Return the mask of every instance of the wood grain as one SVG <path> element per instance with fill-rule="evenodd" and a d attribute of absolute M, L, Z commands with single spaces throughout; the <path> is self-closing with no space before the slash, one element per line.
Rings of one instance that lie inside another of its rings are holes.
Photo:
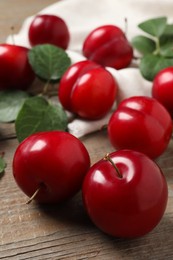
<path fill-rule="evenodd" d="M 115 260 L 127 259 L 128 260 L 149 259 L 156 260 L 173 259 L 173 252 L 172 248 L 173 242 L 173 139 L 167 150 L 157 161 L 164 172 L 168 182 L 169 192 L 169 198 L 167 208 L 164 217 L 156 228 L 149 234 L 141 238 L 129 240 L 115 238 L 105 235 L 94 226 L 89 219 L 82 205 L 81 193 L 77 194 L 73 199 L 63 205 L 55 206 L 41 206 L 34 202 L 28 205 L 26 203 L 27 199 L 17 186 L 12 175 L 12 163 L 14 152 L 18 145 L 15 135 L 14 124 L 0 124 L 0 150 L 5 152 L 5 159 L 7 163 L 6 171 L 4 175 L 0 180 L 0 259 L 7 260 L 41 260 L 50 259 L 55 260 L 59 259 L 74 260 L 84 259 Z M 19 29 L 24 19 L 28 16 L 40 10 L 47 5 L 56 2 L 48 0 L 32 0 L 28 1 L 16 0 L 0 0 L 0 7 L 1 12 L 0 23 L 0 40 L 2 41 L 8 34 L 10 26 L 13 25 Z M 106 132 L 104 131 L 86 136 L 82 141 L 86 146 L 91 156 L 92 164 L 104 156 L 104 154 L 113 150 L 108 140 Z"/>

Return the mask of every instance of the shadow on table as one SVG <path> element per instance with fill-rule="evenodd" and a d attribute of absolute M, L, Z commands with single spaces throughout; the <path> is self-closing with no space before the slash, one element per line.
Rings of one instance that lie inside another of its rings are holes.
<path fill-rule="evenodd" d="M 64 223 L 75 225 L 87 226 L 90 225 L 92 226 L 92 224 L 83 206 L 83 205 L 81 193 L 80 191 L 79 193 L 69 200 L 57 205 L 55 204 L 49 205 L 51 204 L 38 204 L 39 210 L 40 210 L 49 217 L 52 218 L 56 219 L 59 223 L 61 221 Z"/>
<path fill-rule="evenodd" d="M 98 230 L 90 220 L 86 213 L 82 203 L 81 195 L 79 192 L 74 198 L 69 201 L 58 206 L 42 205 L 41 207 L 39 204 L 39 209 L 48 217 L 53 218 L 59 222 L 63 223 L 69 230 L 72 229 L 75 234 L 80 233 L 81 240 L 85 240 L 86 245 L 87 247 L 87 243 L 91 243 L 88 250 L 88 254 L 93 252 L 92 256 L 96 259 L 107 259 L 105 260 L 114 259 L 129 259 L 145 259 L 159 260 L 166 259 L 173 259 L 172 245 L 173 243 L 173 220 L 172 215 L 166 213 L 161 221 L 153 231 L 142 237 L 133 239 L 128 239 L 116 238 L 109 236 Z M 78 241 L 73 245 L 77 247 L 83 245 L 82 241 Z M 92 248 L 97 248 L 94 255 L 94 249 Z M 93 246 L 97 243 L 97 247 Z"/>

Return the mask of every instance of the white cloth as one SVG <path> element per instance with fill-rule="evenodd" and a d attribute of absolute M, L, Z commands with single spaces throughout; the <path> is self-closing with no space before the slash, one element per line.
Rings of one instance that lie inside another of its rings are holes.
<path fill-rule="evenodd" d="M 129 40 L 134 36 L 140 34 L 141 32 L 137 25 L 144 20 L 160 16 L 167 16 L 168 18 L 172 16 L 173 4 L 173 0 L 119 0 L 101 0 L 97 1 L 89 0 L 62 0 L 40 11 L 41 14 L 52 14 L 57 15 L 64 19 L 68 26 L 70 32 L 71 38 L 69 47 L 67 51 L 72 60 L 72 63 L 85 59 L 82 55 L 82 45 L 85 38 L 88 34 L 92 30 L 101 25 L 110 24 L 114 24 L 124 30 L 125 26 L 125 17 L 128 22 L 127 34 L 126 35 Z M 118 82 L 119 86 L 118 103 L 125 98 L 135 95 L 144 95 L 151 96 L 151 89 L 152 83 L 144 79 L 141 75 L 138 68 L 131 68 L 130 67 L 118 71 L 111 68 L 107 68 L 112 74 Z M 106 116 L 103 120 L 100 120 L 90 123 L 90 129 L 88 129 L 88 121 L 80 120 L 79 119 L 73 122 L 69 127 L 70 132 L 78 137 L 101 128 L 101 127 L 110 116 Z M 30 47 L 28 39 L 28 29 L 31 22 L 36 14 L 33 14 L 33 16 L 26 18 L 19 33 L 13 36 L 16 45 L 20 45 Z M 13 43 L 10 35 L 7 39 L 7 43 Z"/>

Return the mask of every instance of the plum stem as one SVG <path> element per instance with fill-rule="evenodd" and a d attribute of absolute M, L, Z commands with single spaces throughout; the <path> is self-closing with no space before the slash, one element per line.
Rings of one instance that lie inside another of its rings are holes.
<path fill-rule="evenodd" d="M 11 26 L 11 34 L 12 44 L 15 45 L 14 32 L 14 26 Z"/>
<path fill-rule="evenodd" d="M 122 178 L 122 175 L 115 163 L 113 162 L 112 158 L 111 158 L 109 153 L 107 153 L 104 158 L 104 160 L 106 160 L 110 162 L 116 171 L 118 177 L 121 178 Z"/>
<path fill-rule="evenodd" d="M 124 27 L 124 33 L 127 38 L 128 28 L 128 21 L 126 17 L 125 17 L 124 21 L 125 27 L 124 25 L 125 29 Z"/>
<path fill-rule="evenodd" d="M 26 204 L 30 204 L 36 196 L 40 190 L 41 188 L 42 187 L 38 187 L 36 191 L 34 193 L 28 200 L 26 203 Z"/>

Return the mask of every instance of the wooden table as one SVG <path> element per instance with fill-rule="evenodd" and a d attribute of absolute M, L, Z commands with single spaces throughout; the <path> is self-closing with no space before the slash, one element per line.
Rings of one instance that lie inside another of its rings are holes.
<path fill-rule="evenodd" d="M 14 153 L 18 143 L 15 137 L 14 124 L 0 124 L 0 150 L 5 152 L 5 159 L 7 163 L 7 167 L 4 175 L 0 180 L 0 259 L 12 260 L 27 259 L 39 260 L 50 259 L 67 259 L 71 260 L 86 259 L 114 260 L 127 259 L 151 259 L 156 260 L 173 259 L 173 166 L 173 143 L 172 140 L 166 152 L 157 161 L 162 168 L 168 181 L 169 191 L 169 199 L 166 211 L 162 220 L 156 228 L 149 234 L 141 238 L 130 240 L 109 237 L 97 229 L 91 222 L 87 216 L 83 208 L 80 193 L 70 201 L 62 206 L 40 206 L 33 202 L 28 205 L 25 203 L 27 198 L 19 189 L 14 181 L 12 174 L 12 161 Z M 0 0 L 0 41 L 3 42 L 10 33 L 10 27 L 13 25 L 17 33 L 24 20 L 28 16 L 37 12 L 46 6 L 55 2 L 52 0 L 31 0 L 27 1 L 17 0 Z M 92 163 L 103 157 L 105 153 L 113 150 L 104 131 L 96 134 L 92 134 L 82 139 L 90 154 Z"/>

